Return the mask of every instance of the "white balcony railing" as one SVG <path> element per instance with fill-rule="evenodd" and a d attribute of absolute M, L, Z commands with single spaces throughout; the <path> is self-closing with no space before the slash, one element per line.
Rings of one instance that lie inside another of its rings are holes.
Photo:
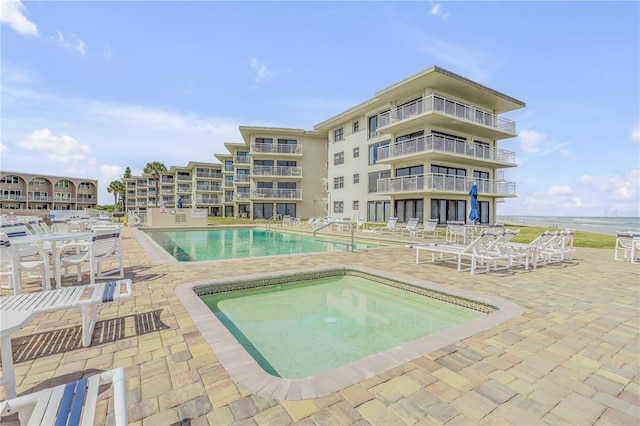
<path fill-rule="evenodd" d="M 251 198 L 255 199 L 257 198 L 261 198 L 294 199 L 302 199 L 302 194 L 301 189 L 283 189 L 261 188 L 256 188 L 251 191 Z"/>
<path fill-rule="evenodd" d="M 517 163 L 515 152 L 492 147 L 485 144 L 476 143 L 441 135 L 431 134 L 425 136 L 421 136 L 384 146 L 378 148 L 378 161 L 428 152 L 440 152 L 463 156 L 471 158 L 478 158 L 490 161 L 513 164 Z"/>
<path fill-rule="evenodd" d="M 196 174 L 197 177 L 208 178 L 222 178 L 222 173 L 220 172 L 213 172 L 201 171 L 197 171 Z"/>
<path fill-rule="evenodd" d="M 425 97 L 378 115 L 378 126 L 383 127 L 401 121 L 409 119 L 417 115 L 432 111 L 438 112 L 453 116 L 457 118 L 495 128 L 499 130 L 515 134 L 516 130 L 515 122 L 483 110 L 478 109 L 438 95 L 430 95 Z"/>
<path fill-rule="evenodd" d="M 302 154 L 302 145 L 284 144 L 262 143 L 255 143 L 251 145 L 251 151 L 257 153 L 264 153 L 287 154 Z"/>
<path fill-rule="evenodd" d="M 253 166 L 250 174 L 257 176 L 267 176 L 290 177 L 302 177 L 302 167 L 292 166 L 263 166 Z"/>
<path fill-rule="evenodd" d="M 233 162 L 234 160 L 234 164 L 249 164 L 250 162 L 250 157 L 248 156 L 235 156 Z"/>
<path fill-rule="evenodd" d="M 461 176 L 434 173 L 415 175 L 397 177 L 385 178 L 377 180 L 377 193 L 428 192 L 457 192 L 467 194 L 474 182 L 476 183 L 479 195 L 498 195 L 503 196 L 516 195 L 516 186 L 515 182 L 508 182 L 500 180 L 488 179 L 477 179 Z"/>
<path fill-rule="evenodd" d="M 0 196 L 0 200 L 5 201 L 23 201 L 27 199 L 24 195 L 8 194 L 1 194 Z"/>
<path fill-rule="evenodd" d="M 250 181 L 250 175 L 246 174 L 240 174 L 238 175 L 234 175 L 234 183 L 249 183 Z"/>
<path fill-rule="evenodd" d="M 250 194 L 248 193 L 244 193 L 236 193 L 234 196 L 234 200 L 237 201 L 248 201 L 250 198 Z"/>
<path fill-rule="evenodd" d="M 221 204 L 224 200 L 220 197 L 216 197 L 212 198 L 196 198 L 196 204 Z"/>

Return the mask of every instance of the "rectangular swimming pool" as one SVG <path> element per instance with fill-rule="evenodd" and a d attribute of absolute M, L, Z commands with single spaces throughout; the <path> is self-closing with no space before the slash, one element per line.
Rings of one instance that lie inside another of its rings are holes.
<path fill-rule="evenodd" d="M 201 230 L 144 230 L 143 232 L 148 236 L 170 255 L 180 262 L 233 259 L 264 256 L 283 255 L 345 250 L 344 244 L 336 244 L 317 241 L 312 237 L 307 235 L 269 230 L 248 228 L 235 228 L 231 229 Z M 374 243 L 365 243 L 355 241 L 355 250 L 382 246 Z"/>

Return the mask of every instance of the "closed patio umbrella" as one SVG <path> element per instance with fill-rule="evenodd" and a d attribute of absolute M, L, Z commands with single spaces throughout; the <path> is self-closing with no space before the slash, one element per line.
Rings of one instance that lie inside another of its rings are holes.
<path fill-rule="evenodd" d="M 478 194 L 477 185 L 474 183 L 469 192 L 469 194 L 471 198 L 471 209 L 469 215 L 469 219 L 473 221 L 475 225 L 475 223 L 480 220 L 480 219 L 478 211 L 478 202 L 477 198 Z"/>

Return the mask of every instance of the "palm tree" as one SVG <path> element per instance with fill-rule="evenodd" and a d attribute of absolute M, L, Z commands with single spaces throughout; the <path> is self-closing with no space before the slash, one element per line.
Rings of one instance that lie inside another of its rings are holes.
<path fill-rule="evenodd" d="M 120 181 L 112 181 L 109 185 L 107 189 L 109 193 L 113 192 L 114 196 L 114 211 L 118 211 L 117 207 L 118 203 L 118 195 L 120 194 L 124 194 L 125 192 L 125 184 Z"/>
<path fill-rule="evenodd" d="M 158 207 L 159 193 L 159 183 L 161 174 L 167 171 L 166 167 L 163 163 L 157 162 L 151 162 L 147 163 L 143 171 L 143 173 L 151 175 L 154 177 L 156 193 L 155 202 L 155 207 Z"/>
<path fill-rule="evenodd" d="M 125 211 L 126 207 L 126 185 L 124 180 L 130 178 L 131 178 L 132 175 L 131 168 L 127 166 L 124 173 L 123 177 L 121 180 L 124 185 L 125 185 L 125 189 L 121 194 L 121 198 L 122 210 Z"/>

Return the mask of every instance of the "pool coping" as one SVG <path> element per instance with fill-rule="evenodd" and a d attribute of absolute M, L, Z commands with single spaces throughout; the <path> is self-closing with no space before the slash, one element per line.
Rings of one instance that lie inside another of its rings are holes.
<path fill-rule="evenodd" d="M 198 281 L 180 285 L 175 288 L 175 292 L 203 336 L 222 365 L 236 384 L 258 396 L 281 400 L 302 400 L 320 397 L 343 389 L 425 355 L 506 322 L 523 314 L 524 310 L 520 305 L 496 296 L 480 295 L 470 291 L 443 285 L 412 277 L 389 273 L 366 267 L 346 265 L 336 265 L 329 267 L 307 268 L 287 271 L 287 273 L 275 272 L 252 274 L 237 277 Z M 361 359 L 317 375 L 301 379 L 286 379 L 274 376 L 266 372 L 262 368 L 218 319 L 195 292 L 193 288 L 197 286 L 223 284 L 255 279 L 272 278 L 285 275 L 335 270 L 342 268 L 393 280 L 401 280 L 409 284 L 495 306 L 498 310 L 453 327 Z"/>
<path fill-rule="evenodd" d="M 143 231 L 148 230 L 157 230 L 161 231 L 170 230 L 208 230 L 206 231 L 238 228 L 254 229 L 259 228 L 258 226 L 237 225 L 233 226 L 223 225 L 213 227 L 185 228 L 170 227 L 172 228 L 135 227 L 131 227 L 134 236 L 147 253 L 153 262 L 161 264 L 173 263 L 180 264 L 216 262 L 233 261 L 238 259 L 217 259 L 186 261 L 179 261 L 165 250 L 154 240 Z M 360 237 L 356 239 L 362 242 L 373 241 L 381 246 L 362 249 L 356 251 L 363 251 L 393 248 L 406 243 L 398 241 L 374 239 L 366 237 Z M 294 253 L 292 254 L 284 254 L 265 256 L 254 256 L 241 258 L 248 260 L 268 257 L 273 258 L 296 256 L 304 256 L 314 253 Z M 279 232 L 309 236 L 310 234 L 301 230 L 279 229 L 273 230 Z"/>

